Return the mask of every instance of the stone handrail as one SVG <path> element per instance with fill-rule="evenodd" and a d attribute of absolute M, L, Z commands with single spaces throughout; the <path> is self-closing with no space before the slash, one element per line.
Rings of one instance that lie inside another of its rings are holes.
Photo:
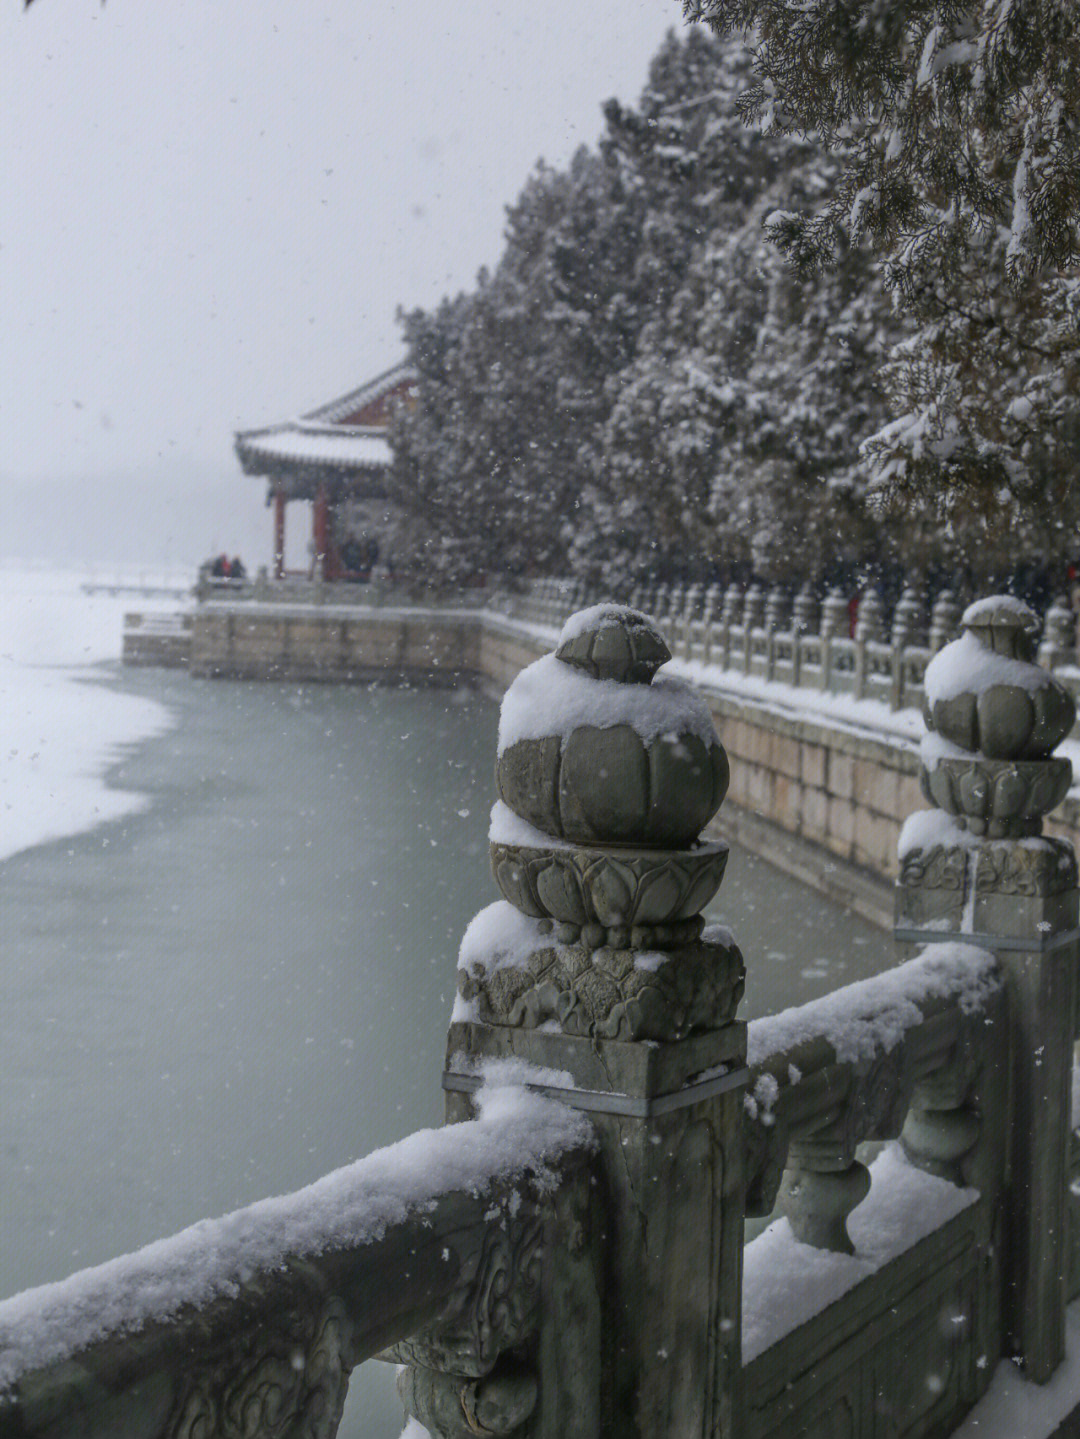
<path fill-rule="evenodd" d="M 991 954 L 965 946 L 939 945 L 885 975 L 840 989 L 823 999 L 749 1025 L 749 1077 L 746 1103 L 747 1215 L 766 1216 L 779 1204 L 799 1239 L 816 1247 L 851 1253 L 845 1219 L 867 1192 L 870 1178 L 855 1153 L 861 1143 L 901 1138 L 910 1162 L 939 1177 L 962 1183 L 965 1165 L 979 1138 L 979 1120 L 968 1101 L 990 1046 L 992 1026 L 1000 1017 L 1004 981 Z"/>
<path fill-rule="evenodd" d="M 230 602 L 266 602 L 346 605 L 360 608 L 419 603 L 427 607 L 478 608 L 491 600 L 493 589 L 483 584 L 469 585 L 446 591 L 430 591 L 412 578 L 375 578 L 363 583 L 328 581 L 300 576 L 287 576 L 281 579 L 271 579 L 261 570 L 256 576 L 237 580 L 222 577 L 200 576 L 195 589 L 196 598 L 201 603 L 223 600 Z"/>
<path fill-rule="evenodd" d="M 466 1375 L 469 1345 L 477 1352 L 470 1372 L 487 1379 L 492 1355 L 529 1339 L 548 1277 L 541 1254 L 555 1252 L 549 1229 L 565 1234 L 585 1201 L 575 1179 L 591 1141 L 585 1117 L 517 1089 L 492 1089 L 482 1117 L 445 1130 L 422 1132 L 299 1191 L 193 1227 L 136 1253 L 0 1303 L 0 1432 L 54 1439 L 77 1432 L 86 1439 L 189 1439 L 196 1435 L 302 1435 L 330 1439 L 336 1433 L 351 1369 L 401 1340 L 457 1340 Z M 458 1386 L 479 1413 L 527 1407 L 536 1387 L 529 1375 Z"/>

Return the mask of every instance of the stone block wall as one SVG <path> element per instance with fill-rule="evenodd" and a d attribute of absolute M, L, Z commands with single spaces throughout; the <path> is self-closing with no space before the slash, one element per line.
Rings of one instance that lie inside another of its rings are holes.
<path fill-rule="evenodd" d="M 213 677 L 361 682 L 379 678 L 450 684 L 479 673 L 480 633 L 474 616 L 411 611 L 359 612 L 354 608 L 309 606 L 289 608 L 246 604 L 212 604 L 201 607 L 194 619 L 190 670 L 196 676 Z"/>
<path fill-rule="evenodd" d="M 720 825 L 757 852 L 883 925 L 891 923 L 892 883 L 897 871 L 897 840 L 905 817 L 926 804 L 919 789 L 917 757 L 912 749 L 818 721 L 776 714 L 750 702 L 711 692 L 708 697 L 731 764 L 731 786 Z"/>

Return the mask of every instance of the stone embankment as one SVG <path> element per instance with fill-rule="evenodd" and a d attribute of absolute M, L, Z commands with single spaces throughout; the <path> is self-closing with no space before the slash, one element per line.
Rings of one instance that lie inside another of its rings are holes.
<path fill-rule="evenodd" d="M 883 638 L 879 627 L 865 625 L 861 636 L 850 638 L 825 604 L 819 623 L 804 629 L 793 615 L 787 630 L 745 614 L 675 623 L 674 666 L 693 679 L 707 697 L 731 760 L 731 788 L 721 827 L 725 835 L 876 923 L 891 925 L 899 834 L 906 817 L 926 804 L 919 787 L 921 676 L 934 651 L 949 638 L 958 616 L 939 615 L 926 645 L 915 631 Z M 473 605 L 423 607 L 236 598 L 203 602 L 176 635 L 158 635 L 136 616 L 127 617 L 124 662 L 188 664 L 193 677 L 366 683 L 478 684 L 498 698 L 521 670 L 549 649 L 571 598 L 540 591 L 483 609 Z M 1072 795 L 1046 824 L 1047 832 L 1075 841 L 1080 835 L 1080 799 Z"/>

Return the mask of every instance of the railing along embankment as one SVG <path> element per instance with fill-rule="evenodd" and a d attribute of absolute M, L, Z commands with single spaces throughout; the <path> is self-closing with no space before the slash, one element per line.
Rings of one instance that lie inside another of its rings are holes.
<path fill-rule="evenodd" d="M 1039 833 L 1071 770 L 1053 751 L 1076 717 L 1070 695 L 1033 661 L 1035 616 L 1002 597 L 971 607 L 929 679 L 923 783 L 936 808 L 911 818 L 905 833 L 895 932 L 907 962 L 878 978 L 747 1026 L 738 1019 L 746 966 L 732 935 L 700 917 L 725 876 L 727 846 L 700 838 L 727 792 L 730 767 L 706 701 L 682 678 L 659 672 L 671 652 L 643 613 L 605 604 L 570 617 L 557 646 L 509 684 L 500 715 L 491 865 L 502 899 L 475 917 L 462 942 L 444 1078 L 449 1126 L 362 1161 L 289 1200 L 271 1201 L 0 1307 L 1 1428 L 15 1435 L 124 1434 L 134 1439 L 191 1439 L 200 1434 L 334 1436 L 349 1368 L 377 1351 L 398 1361 L 410 1439 L 512 1434 L 525 1439 L 802 1439 L 816 1434 L 937 1439 L 969 1418 L 992 1433 L 1000 1368 L 1033 1392 L 1061 1371 L 1078 1227 L 1069 1103 L 1077 1009 L 1078 887 L 1072 846 Z M 1055 1414 L 1080 1419 L 1080 1396 L 1062 1383 Z M 1032 1402 L 1026 1439 L 1044 1439 L 1046 1406 Z M 745 1219 L 779 1214 L 744 1250 Z"/>

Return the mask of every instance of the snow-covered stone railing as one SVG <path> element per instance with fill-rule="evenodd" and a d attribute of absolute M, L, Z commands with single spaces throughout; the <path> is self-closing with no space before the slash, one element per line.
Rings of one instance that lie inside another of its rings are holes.
<path fill-rule="evenodd" d="M 592 1141 L 587 1117 L 494 1078 L 478 1093 L 478 1118 L 454 1127 L 418 1133 L 296 1192 L 202 1223 L 138 1252 L 0 1303 L 0 1433 L 42 1439 L 194 1439 L 198 1436 L 285 1436 L 328 1439 L 336 1433 L 351 1370 L 359 1363 L 423 1332 L 459 1347 L 455 1357 L 463 1375 L 453 1398 L 492 1432 L 503 1433 L 527 1415 L 535 1402 L 535 1381 L 527 1369 L 494 1366 L 501 1352 L 531 1342 L 540 1308 L 554 1296 L 586 1315 L 589 1299 L 579 1280 L 586 1254 L 570 1235 L 585 1235 L 588 1200 L 584 1163 Z M 581 1366 L 596 1368 L 584 1319 L 573 1329 L 574 1350 L 555 1356 L 570 1380 Z M 423 1411 L 425 1394 L 412 1400 Z"/>
<path fill-rule="evenodd" d="M 629 591 L 628 603 L 651 614 L 669 633 L 672 652 L 678 659 L 792 686 L 881 700 L 894 710 L 922 704 L 924 671 L 932 658 L 955 634 L 962 607 L 949 589 L 940 590 L 930 606 L 924 588 L 914 580 L 906 586 L 887 618 L 875 588 L 850 592 L 834 586 L 821 596 L 807 583 L 793 596 L 780 586 L 767 590 L 762 586 L 641 585 Z M 557 628 L 589 596 L 581 581 L 543 579 L 506 602 L 518 617 Z M 1078 688 L 1076 618 L 1064 597 L 1055 601 L 1046 613 L 1038 658 L 1049 669 L 1063 669 L 1070 688 Z"/>
<path fill-rule="evenodd" d="M 990 1031 L 1000 1018 L 1003 982 L 992 954 L 971 946 L 947 943 L 927 947 L 921 955 L 884 975 L 843 988 L 818 1001 L 749 1024 L 749 1078 L 746 1099 L 747 1215 L 768 1216 L 778 1206 L 799 1240 L 815 1247 L 851 1254 L 847 1217 L 869 1192 L 869 1172 L 855 1154 L 861 1143 L 899 1139 L 911 1164 L 960 1185 L 968 1174 L 981 1130 L 976 1085 L 995 1036 Z"/>

